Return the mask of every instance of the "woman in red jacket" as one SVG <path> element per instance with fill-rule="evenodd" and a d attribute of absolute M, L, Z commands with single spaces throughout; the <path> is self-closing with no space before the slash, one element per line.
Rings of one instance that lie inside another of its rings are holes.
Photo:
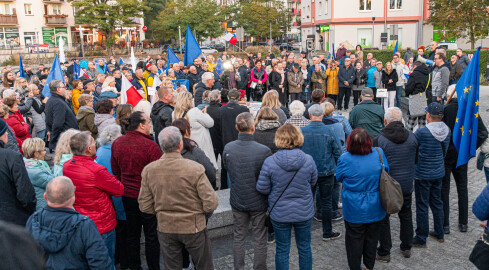
<path fill-rule="evenodd" d="M 19 116 L 18 101 L 14 95 L 5 99 L 3 103 L 9 107 L 9 117 L 5 120 L 9 126 L 15 134 L 19 147 L 20 152 L 22 153 L 22 144 L 27 138 L 31 138 L 29 131 L 29 125 L 24 122 Z"/>

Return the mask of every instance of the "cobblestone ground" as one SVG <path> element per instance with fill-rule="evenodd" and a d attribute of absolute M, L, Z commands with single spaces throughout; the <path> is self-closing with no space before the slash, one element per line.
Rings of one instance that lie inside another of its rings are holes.
<path fill-rule="evenodd" d="M 412 258 L 406 259 L 400 254 L 399 225 L 399 219 L 395 216 L 391 216 L 391 230 L 393 245 L 391 252 L 391 263 L 376 262 L 375 269 L 453 269 L 476 269 L 468 259 L 476 240 L 480 237 L 482 230 L 480 223 L 472 213 L 471 208 L 474 201 L 486 184 L 484 173 L 476 169 L 474 157 L 469 164 L 468 180 L 469 184 L 469 212 L 468 233 L 462 233 L 458 231 L 458 211 L 456 187 L 452 177 L 450 196 L 450 208 L 451 234 L 445 236 L 445 242 L 441 244 L 429 237 L 426 249 L 412 249 Z M 313 269 L 348 269 L 344 239 L 345 230 L 343 221 L 332 224 L 334 228 L 343 234 L 341 238 L 333 241 L 326 242 L 322 241 L 322 228 L 320 222 L 313 222 L 311 243 L 313 258 Z M 232 242 L 232 236 L 213 240 L 214 263 L 216 269 L 233 269 Z M 481 93 L 481 114 L 487 126 L 489 119 L 489 112 L 485 111 L 489 108 L 489 88 L 482 88 Z M 298 269 L 298 253 L 293 238 L 290 253 L 290 269 Z M 275 244 L 268 244 L 268 267 L 271 269 L 275 268 Z M 246 262 L 246 269 L 252 269 L 253 263 L 253 252 L 250 242 L 248 242 Z M 415 223 L 415 201 L 413 197 L 413 217 Z M 431 212 L 430 213 L 430 227 L 433 227 Z"/>

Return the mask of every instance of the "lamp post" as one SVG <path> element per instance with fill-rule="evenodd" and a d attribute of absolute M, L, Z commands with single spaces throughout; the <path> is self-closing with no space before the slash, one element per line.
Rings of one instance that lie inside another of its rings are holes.
<path fill-rule="evenodd" d="M 374 42 L 375 36 L 374 31 L 375 31 L 374 29 L 375 17 L 372 17 L 372 47 L 374 47 Z"/>

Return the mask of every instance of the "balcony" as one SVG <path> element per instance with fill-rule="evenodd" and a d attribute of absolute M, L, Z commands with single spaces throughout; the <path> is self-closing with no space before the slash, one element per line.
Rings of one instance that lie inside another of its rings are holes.
<path fill-rule="evenodd" d="M 66 25 L 67 23 L 67 15 L 62 14 L 60 15 L 44 15 L 45 19 L 45 24 L 48 25 Z"/>
<path fill-rule="evenodd" d="M 18 23 L 18 21 L 16 11 L 17 10 L 13 9 L 13 14 L 5 15 L 7 14 L 0 14 L 0 25 L 17 25 Z"/>

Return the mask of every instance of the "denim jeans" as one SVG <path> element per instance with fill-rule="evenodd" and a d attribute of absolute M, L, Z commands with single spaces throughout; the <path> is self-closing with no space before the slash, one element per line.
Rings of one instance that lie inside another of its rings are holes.
<path fill-rule="evenodd" d="M 330 237 L 332 233 L 332 222 L 331 224 L 332 212 L 331 210 L 332 206 L 332 200 L 334 181 L 334 174 L 329 176 L 324 176 L 318 177 L 317 184 L 318 189 L 320 196 L 321 213 L 322 219 L 323 237 Z"/>
<path fill-rule="evenodd" d="M 305 88 L 302 89 L 304 89 L 302 93 L 301 100 L 306 103 L 310 103 L 311 99 L 311 92 L 309 88 L 308 87 L 307 92 L 305 92 Z"/>
<path fill-rule="evenodd" d="M 277 270 L 289 270 L 289 257 L 291 237 L 291 229 L 294 228 L 297 250 L 298 248 L 299 260 L 299 270 L 308 270 L 312 269 L 311 233 L 311 227 L 312 219 L 303 222 L 285 223 L 278 222 L 271 220 L 275 232 L 276 242 L 276 247 L 275 264 Z"/>
<path fill-rule="evenodd" d="M 416 221 L 417 225 L 415 238 L 425 243 L 429 233 L 429 219 L 428 206 L 431 210 L 433 215 L 434 229 L 434 234 L 439 239 L 444 239 L 443 218 L 443 203 L 441 199 L 441 194 L 442 178 L 431 180 L 423 180 L 416 178 L 415 181 L 416 214 Z"/>
<path fill-rule="evenodd" d="M 46 129 L 45 129 L 41 131 L 39 131 L 36 133 L 36 137 L 41 139 L 44 140 L 45 138 L 46 133 Z"/>
<path fill-rule="evenodd" d="M 449 199 L 450 191 L 451 174 L 453 174 L 456 186 L 458 198 L 458 224 L 468 225 L 468 168 L 466 164 L 456 167 L 456 161 L 454 160 L 453 162 L 449 162 L 445 161 L 445 175 L 442 182 L 442 197 L 444 212 L 444 226 L 449 226 L 450 222 L 449 218 L 450 210 L 450 203 Z"/>
<path fill-rule="evenodd" d="M 401 99 L 403 88 L 403 86 L 396 86 L 396 107 L 401 108 Z"/>
<path fill-rule="evenodd" d="M 115 253 L 116 237 L 115 229 L 112 230 L 101 235 L 102 238 L 106 247 L 107 247 L 108 253 L 112 263 L 113 269 L 115 269 L 114 260 Z"/>
<path fill-rule="evenodd" d="M 486 178 L 486 182 L 489 183 L 489 167 L 484 167 L 484 170 Z"/>

